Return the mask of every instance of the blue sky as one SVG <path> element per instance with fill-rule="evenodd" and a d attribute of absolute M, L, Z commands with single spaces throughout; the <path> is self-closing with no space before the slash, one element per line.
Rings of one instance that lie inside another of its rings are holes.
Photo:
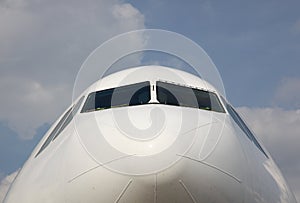
<path fill-rule="evenodd" d="M 182 34 L 196 42 L 207 52 L 221 73 L 229 100 L 243 112 L 248 122 L 269 149 L 298 196 L 300 196 L 300 176 L 300 160 L 295 155 L 299 154 L 299 144 L 300 107 L 300 1 L 283 1 L 181 1 L 135 0 L 121 1 L 95 0 L 81 1 L 66 1 L 5 0 L 0 3 L 0 91 L 1 95 L 0 106 L 0 180 L 20 168 L 48 127 L 71 102 L 71 90 L 77 71 L 90 52 L 106 40 L 118 34 L 135 29 L 149 28 L 164 29 Z M 273 132 L 275 137 L 270 137 L 269 132 Z M 280 136 L 285 133 L 285 140 Z"/>
<path fill-rule="evenodd" d="M 300 59 L 299 55 L 300 51 L 299 9 L 300 1 L 199 1 L 186 1 L 184 4 L 180 1 L 143 1 L 133 0 L 128 2 L 130 2 L 142 12 L 145 16 L 145 24 L 147 28 L 160 28 L 178 32 L 190 38 L 202 46 L 213 60 L 220 72 L 224 81 L 230 99 L 235 105 L 260 106 L 268 106 L 272 104 L 274 94 L 282 79 L 286 77 L 300 77 Z M 277 103 L 273 105 L 282 105 Z"/>

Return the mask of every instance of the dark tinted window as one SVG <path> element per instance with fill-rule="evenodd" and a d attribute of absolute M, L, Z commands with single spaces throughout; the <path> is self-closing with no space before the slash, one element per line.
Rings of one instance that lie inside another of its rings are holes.
<path fill-rule="evenodd" d="M 67 125 L 68 127 L 68 124 L 72 121 L 73 117 L 78 111 L 84 99 L 84 97 L 82 97 L 75 105 L 72 110 L 71 113 L 68 114 L 68 116 L 62 124 L 61 126 L 53 138 L 53 140 L 56 139 L 57 136 L 64 130 Z"/>
<path fill-rule="evenodd" d="M 77 102 L 75 106 L 71 107 L 62 117 L 59 121 L 58 123 L 47 138 L 46 140 L 35 157 L 37 157 L 50 143 L 53 140 L 60 134 L 71 121 L 73 117 L 74 113 L 75 115 L 79 109 L 79 108 L 82 103 L 84 99 L 84 97 L 81 97 L 79 101 Z"/>
<path fill-rule="evenodd" d="M 226 100 L 222 99 L 224 103 L 226 103 L 226 107 L 228 112 L 235 122 L 245 134 L 255 145 L 264 155 L 268 158 L 267 154 L 265 152 L 255 137 L 251 131 L 247 126 L 243 120 L 230 104 L 229 104 L 224 101 Z"/>
<path fill-rule="evenodd" d="M 130 106 L 145 104 L 149 102 L 151 98 L 150 89 L 150 82 L 141 82 L 143 83 L 138 83 L 130 85 L 113 88 L 90 93 L 87 99 L 81 112 L 88 112 L 98 110 L 107 109 L 115 107 Z"/>
<path fill-rule="evenodd" d="M 188 107 L 203 109 L 206 110 L 210 110 L 218 112 L 225 112 L 216 94 L 211 92 L 206 91 L 188 87 L 181 86 L 173 84 L 158 81 L 157 84 L 157 98 L 159 102 L 159 103 L 163 104 Z"/>

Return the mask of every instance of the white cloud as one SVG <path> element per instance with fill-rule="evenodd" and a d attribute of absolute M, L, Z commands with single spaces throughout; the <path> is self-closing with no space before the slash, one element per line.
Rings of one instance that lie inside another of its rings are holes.
<path fill-rule="evenodd" d="M 143 23 L 144 19 L 145 18 L 140 18 L 140 12 L 130 4 L 126 3 L 124 4 L 117 4 L 113 6 L 113 16 L 120 20 L 132 20 L 136 23 L 139 24 Z"/>
<path fill-rule="evenodd" d="M 292 77 L 287 78 L 287 77 L 282 79 L 277 89 L 276 90 L 274 100 L 275 98 L 275 102 L 280 104 L 281 105 L 291 108 L 300 108 L 300 78 L 295 78 L 297 77 L 291 78 Z"/>
<path fill-rule="evenodd" d="M 90 52 L 106 40 L 118 34 L 128 31 L 144 28 L 144 16 L 135 8 L 131 5 L 118 0 L 94 0 L 82 1 L 76 0 L 71 2 L 66 0 L 61 1 L 11 0 L 6 0 L 0 2 L 0 92 L 1 96 L 0 105 L 0 121 L 4 121 L 23 138 L 31 138 L 34 134 L 36 128 L 46 122 L 52 122 L 64 109 L 71 101 L 71 90 L 77 72 L 83 62 Z"/>
<path fill-rule="evenodd" d="M 0 201 L 1 203 L 4 199 L 7 192 L 9 188 L 9 187 L 15 178 L 18 172 L 18 171 L 15 172 L 9 175 L 2 180 L 0 184 Z"/>
<path fill-rule="evenodd" d="M 300 179 L 299 175 L 300 169 L 300 158 L 299 160 L 300 149 L 299 145 L 300 141 L 300 109 L 296 110 L 285 110 L 278 108 L 255 108 L 241 107 L 237 109 L 243 116 L 247 122 L 256 134 L 262 141 L 277 163 L 283 174 L 287 179 L 297 198 L 300 202 Z"/>
<path fill-rule="evenodd" d="M 39 82 L 31 78 L 27 78 L 20 76 L 6 76 L 4 77 L 0 76 L 0 92 L 2 95 L 0 102 L 1 109 L 0 120 L 7 120 L 8 126 L 10 128 L 19 134 L 22 138 L 31 139 L 35 134 L 35 129 L 46 122 L 50 122 L 56 117 L 58 112 L 63 110 L 67 101 L 71 102 L 70 95 L 65 93 L 71 91 L 70 87 L 66 84 L 46 86 Z M 60 104 L 59 100 L 62 101 Z"/>

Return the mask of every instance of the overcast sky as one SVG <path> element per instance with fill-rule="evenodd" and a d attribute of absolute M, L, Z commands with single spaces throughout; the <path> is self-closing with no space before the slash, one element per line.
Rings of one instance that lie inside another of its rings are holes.
<path fill-rule="evenodd" d="M 0 188 L 0 199 L 13 176 L 8 176 L 22 166 L 32 150 L 49 126 L 71 102 L 71 90 L 78 70 L 88 54 L 105 41 L 118 34 L 132 30 L 146 28 L 160 28 L 180 33 L 195 41 L 208 53 L 221 73 L 228 98 L 246 118 L 249 124 L 270 152 L 290 184 L 299 201 L 300 197 L 300 81 L 300 1 L 231 1 L 170 1 L 150 0 L 146 1 L 134 0 L 90 0 L 86 1 L 48 0 L 1 0 L 0 5 L 0 166 L 0 180 L 3 184 Z"/>

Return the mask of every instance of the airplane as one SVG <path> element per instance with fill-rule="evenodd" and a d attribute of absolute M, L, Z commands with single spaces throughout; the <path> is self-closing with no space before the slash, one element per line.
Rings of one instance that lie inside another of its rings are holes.
<path fill-rule="evenodd" d="M 294 196 L 268 151 L 257 138 L 234 108 L 218 90 L 202 78 L 182 70 L 156 65 L 150 65 L 126 69 L 103 77 L 86 89 L 54 123 L 33 151 L 13 182 L 5 198 L 4 203 L 91 202 L 129 202 L 158 203 L 162 202 L 247 203 L 297 203 Z"/>

